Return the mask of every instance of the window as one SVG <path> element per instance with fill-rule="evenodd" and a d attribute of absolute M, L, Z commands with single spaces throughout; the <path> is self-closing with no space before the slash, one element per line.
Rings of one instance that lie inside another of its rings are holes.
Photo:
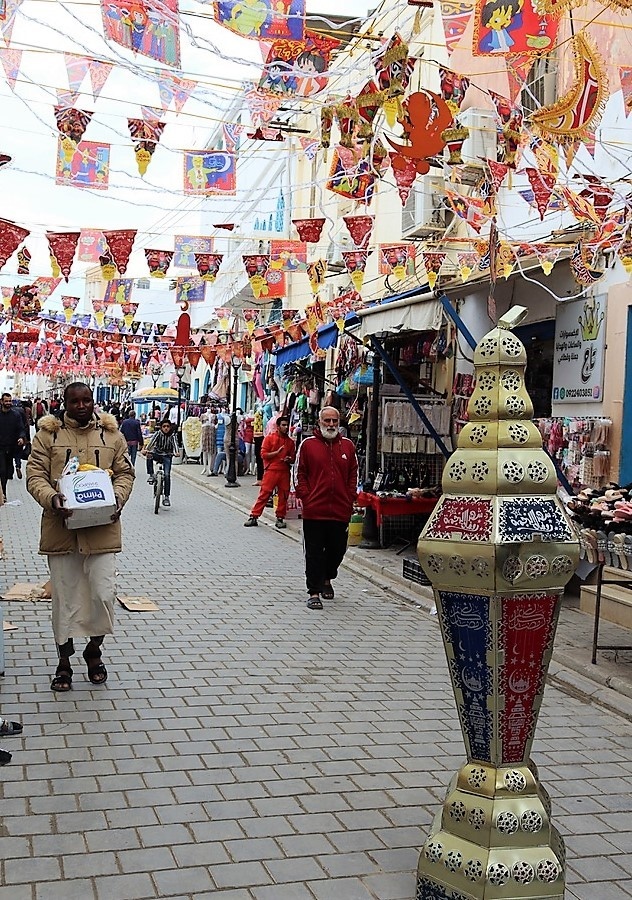
<path fill-rule="evenodd" d="M 556 93 L 556 88 L 558 69 L 557 57 L 553 54 L 537 58 L 528 75 L 526 85 L 521 94 L 522 105 L 525 112 L 532 112 L 555 101 Z"/>

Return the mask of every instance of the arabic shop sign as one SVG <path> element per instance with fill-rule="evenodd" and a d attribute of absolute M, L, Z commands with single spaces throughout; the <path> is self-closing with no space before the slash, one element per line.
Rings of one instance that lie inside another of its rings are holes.
<path fill-rule="evenodd" d="M 603 390 L 605 346 L 605 317 L 606 295 L 569 302 L 558 305 L 556 322 L 552 401 L 556 403 L 603 402 Z"/>

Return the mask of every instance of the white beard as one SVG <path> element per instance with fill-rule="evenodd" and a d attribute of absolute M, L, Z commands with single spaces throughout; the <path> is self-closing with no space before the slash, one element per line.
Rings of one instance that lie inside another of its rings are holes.
<path fill-rule="evenodd" d="M 338 427 L 332 428 L 326 428 L 322 426 L 320 428 L 322 436 L 327 440 L 331 440 L 335 439 L 338 435 L 339 431 Z"/>

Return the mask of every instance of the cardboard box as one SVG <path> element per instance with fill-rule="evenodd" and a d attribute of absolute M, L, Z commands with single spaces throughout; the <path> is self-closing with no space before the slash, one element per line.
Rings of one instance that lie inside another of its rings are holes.
<path fill-rule="evenodd" d="M 64 495 L 66 499 L 64 503 L 65 508 L 72 510 L 72 515 L 66 521 L 67 528 L 72 529 L 91 527 L 107 524 L 111 521 L 111 517 L 116 511 L 116 501 L 111 480 L 108 474 L 100 469 L 94 470 L 78 471 L 74 474 L 62 476 L 59 481 L 59 492 Z"/>

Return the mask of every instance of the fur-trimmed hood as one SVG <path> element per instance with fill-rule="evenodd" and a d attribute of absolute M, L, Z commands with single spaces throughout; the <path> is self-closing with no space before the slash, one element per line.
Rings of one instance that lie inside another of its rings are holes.
<path fill-rule="evenodd" d="M 106 413 L 94 414 L 91 421 L 94 427 L 102 429 L 109 432 L 115 432 L 119 430 L 118 422 L 113 415 Z M 56 434 L 66 423 L 54 415 L 49 414 L 41 418 L 38 422 L 39 428 L 52 434 Z M 70 420 L 74 424 L 74 420 Z"/>

